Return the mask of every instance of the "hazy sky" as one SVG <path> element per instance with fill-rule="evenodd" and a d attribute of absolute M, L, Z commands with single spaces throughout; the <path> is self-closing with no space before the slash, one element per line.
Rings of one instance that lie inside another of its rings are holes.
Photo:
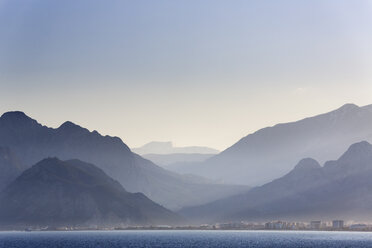
<path fill-rule="evenodd" d="M 119 136 L 132 148 L 153 140 L 166 141 L 171 140 L 178 146 L 203 145 L 224 149 L 242 137 L 260 128 L 280 122 L 291 121 L 331 110 L 349 102 L 364 105 L 372 103 L 372 1 L 344 0 L 273 1 L 193 0 L 146 1 L 84 0 L 0 0 L 0 111 L 21 110 L 45 125 L 57 127 L 67 119 L 103 134 Z"/>

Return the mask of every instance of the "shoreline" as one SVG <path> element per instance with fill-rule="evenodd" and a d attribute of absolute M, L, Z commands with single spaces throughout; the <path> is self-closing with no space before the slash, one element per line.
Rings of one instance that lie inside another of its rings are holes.
<path fill-rule="evenodd" d="M 33 233 L 34 232 L 67 232 L 65 233 L 72 232 L 115 232 L 136 231 L 140 232 L 142 231 L 146 232 L 147 231 L 157 231 L 172 232 L 185 231 L 206 232 L 217 232 L 221 231 L 221 232 L 225 231 L 238 232 L 291 232 L 332 232 L 336 233 L 336 232 L 359 233 L 372 233 L 372 230 L 279 230 L 257 229 L 256 230 L 250 229 L 86 229 L 64 230 L 18 230 L 12 229 L 14 230 L 0 230 L 0 233 L 11 232 Z"/>

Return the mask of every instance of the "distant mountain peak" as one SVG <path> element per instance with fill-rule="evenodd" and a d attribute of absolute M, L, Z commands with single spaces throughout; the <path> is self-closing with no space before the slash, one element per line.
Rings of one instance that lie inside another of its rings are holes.
<path fill-rule="evenodd" d="M 74 123 L 70 121 L 67 121 L 62 124 L 62 125 L 57 128 L 58 131 L 62 131 L 63 133 L 72 134 L 85 134 L 92 133 L 96 135 L 99 132 L 91 132 L 87 129 L 82 127 L 81 126 Z"/>
<path fill-rule="evenodd" d="M 56 157 L 49 157 L 42 160 L 32 167 L 24 172 L 20 177 L 20 180 L 28 180 L 28 178 L 36 178 L 40 181 L 58 181 L 62 180 L 64 182 L 68 181 L 73 183 L 77 185 L 78 184 L 86 182 L 87 179 L 92 180 L 97 179 L 95 174 L 99 173 L 104 174 L 102 170 L 95 166 L 77 159 L 75 159 L 64 161 Z M 84 168 L 89 168 L 90 173 L 87 174 L 81 177 L 85 170 Z"/>
<path fill-rule="evenodd" d="M 56 157 L 49 157 L 47 158 L 46 158 L 42 160 L 37 164 L 41 166 L 42 166 L 42 167 L 49 163 L 60 163 L 64 162 Z"/>
<path fill-rule="evenodd" d="M 10 112 L 6 112 L 0 117 L 2 118 L 6 118 L 13 117 L 11 118 L 18 117 L 25 117 L 29 118 L 24 112 L 20 111 L 8 111 Z"/>
<path fill-rule="evenodd" d="M 307 158 L 300 160 L 298 164 L 296 165 L 294 169 L 295 171 L 304 170 L 309 170 L 321 168 L 321 165 L 314 159 L 310 158 Z"/>
<path fill-rule="evenodd" d="M 362 148 L 368 148 L 369 150 L 372 146 L 369 142 L 365 141 L 363 141 L 355 143 L 350 146 L 350 149 L 360 148 L 364 147 Z"/>
<path fill-rule="evenodd" d="M 154 141 L 150 142 L 142 146 L 142 148 L 149 149 L 161 149 L 159 148 L 168 149 L 172 149 L 174 147 L 172 142 L 170 141 L 160 142 L 162 141 Z"/>
<path fill-rule="evenodd" d="M 70 121 L 67 121 L 63 123 L 58 129 L 67 129 L 78 128 L 80 129 L 83 128 L 78 125 Z"/>
<path fill-rule="evenodd" d="M 341 110 L 353 110 L 358 109 L 361 107 L 353 103 L 347 103 L 343 105 L 338 109 Z"/>
<path fill-rule="evenodd" d="M 351 103 L 347 103 L 336 109 L 330 112 L 326 113 L 320 116 L 328 116 L 334 118 L 340 119 L 347 117 L 345 118 L 350 118 L 347 116 L 352 115 L 353 115 L 362 111 L 363 109 L 363 108 L 358 106 L 358 105 Z"/>
<path fill-rule="evenodd" d="M 4 123 L 7 123 L 8 125 L 15 126 L 31 125 L 38 124 L 37 121 L 31 118 L 21 111 L 12 111 L 4 113 L 0 118 L 0 121 Z"/>
<path fill-rule="evenodd" d="M 359 108 L 359 106 L 353 103 L 347 103 L 343 105 L 339 108 L 342 109 L 354 109 Z"/>
<path fill-rule="evenodd" d="M 21 111 L 8 111 L 10 112 L 5 112 L 1 117 L 1 119 L 6 120 L 33 120 L 23 112 Z"/>
<path fill-rule="evenodd" d="M 195 153 L 204 154 L 217 154 L 219 151 L 215 149 L 207 147 L 199 146 L 178 147 L 173 145 L 174 144 L 170 141 L 163 142 L 157 141 L 153 141 L 146 144 L 141 147 L 131 149 L 136 153 L 137 153 L 141 155 L 150 154 L 171 154 L 182 153 L 191 154 Z"/>
<path fill-rule="evenodd" d="M 347 103 L 336 109 L 332 111 L 315 116 L 309 117 L 299 121 L 297 122 L 300 123 L 306 121 L 312 120 L 312 119 L 321 117 L 321 118 L 325 117 L 330 118 L 334 121 L 338 121 L 342 120 L 345 121 L 344 118 L 350 118 L 349 116 L 351 115 L 360 114 L 361 112 L 366 112 L 364 111 L 363 111 L 363 107 L 359 107 L 358 105 L 351 103 Z"/>
<path fill-rule="evenodd" d="M 354 160 L 357 158 L 359 159 L 362 158 L 371 157 L 372 155 L 372 146 L 369 142 L 365 141 L 362 141 L 351 145 L 347 151 L 341 156 L 339 160 L 341 161 L 345 161 Z"/>

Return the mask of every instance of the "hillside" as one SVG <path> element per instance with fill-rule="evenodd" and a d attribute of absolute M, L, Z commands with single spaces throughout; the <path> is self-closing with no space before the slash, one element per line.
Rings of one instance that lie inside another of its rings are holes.
<path fill-rule="evenodd" d="M 229 148 L 204 162 L 193 165 L 178 166 L 175 171 L 182 173 L 189 173 L 229 183 L 244 184 L 255 186 L 261 185 L 286 174 L 291 170 L 291 166 L 301 159 L 308 157 L 314 158 L 321 163 L 338 157 L 352 144 L 364 140 L 372 142 L 372 105 L 363 107 L 359 107 L 353 104 L 346 104 L 340 108 L 331 112 L 319 115 L 294 122 L 279 124 L 272 127 L 264 128 L 243 138 Z"/>
<path fill-rule="evenodd" d="M 282 177 L 262 186 L 254 188 L 247 193 L 231 197 L 198 207 L 183 209 L 180 213 L 199 222 L 209 221 L 213 222 L 218 221 L 255 220 L 272 220 L 276 219 L 299 220 L 319 219 L 328 220 L 335 218 L 354 220 L 372 220 L 370 214 L 372 210 L 372 180 L 372 145 L 367 142 L 362 142 L 352 145 L 338 160 L 326 162 L 322 168 L 318 162 L 312 159 L 302 159 L 291 172 Z"/>
<path fill-rule="evenodd" d="M 177 215 L 153 202 L 141 193 L 129 193 L 116 181 L 107 176 L 102 170 L 90 164 L 77 160 L 62 161 L 56 158 L 49 158 L 43 160 L 25 171 L 0 194 L 0 221 L 3 226 L 39 226 L 43 225 L 52 226 L 86 226 L 95 225 L 108 226 L 126 224 L 173 224 L 181 220 Z"/>
<path fill-rule="evenodd" d="M 179 175 L 161 168 L 153 163 L 132 152 L 126 144 L 118 137 L 103 136 L 96 131 L 90 131 L 71 122 L 67 121 L 56 129 L 47 127 L 42 125 L 22 112 L 6 112 L 0 118 L 0 146 L 9 147 L 22 163 L 28 167 L 47 157 L 57 157 L 63 160 L 78 159 L 94 164 L 110 176 L 121 183 L 124 188 L 130 192 L 141 192 L 156 202 L 172 209 L 201 204 L 244 191 L 246 187 L 223 185 L 207 184 L 202 180 L 198 181 L 189 177 Z"/>
<path fill-rule="evenodd" d="M 0 147 L 0 191 L 4 188 L 20 174 L 25 168 L 20 162 L 13 152 L 8 148 L 6 147 Z"/>

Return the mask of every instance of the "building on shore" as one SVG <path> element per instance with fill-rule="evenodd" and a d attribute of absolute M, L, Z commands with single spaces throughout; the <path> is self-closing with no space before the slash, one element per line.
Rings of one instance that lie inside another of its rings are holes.
<path fill-rule="evenodd" d="M 280 230 L 287 229 L 287 223 L 282 221 L 275 221 L 273 222 L 269 222 L 265 224 L 265 229 L 274 230 Z"/>
<path fill-rule="evenodd" d="M 352 224 L 354 225 L 350 225 L 349 229 L 355 231 L 367 231 L 369 230 L 369 226 L 365 224 Z"/>
<path fill-rule="evenodd" d="M 311 221 L 310 224 L 310 229 L 317 230 L 319 230 L 321 227 L 321 221 L 317 220 L 315 221 Z"/>
<path fill-rule="evenodd" d="M 332 223 L 332 228 L 336 229 L 340 229 L 344 228 L 344 221 L 342 220 L 333 220 Z"/>

